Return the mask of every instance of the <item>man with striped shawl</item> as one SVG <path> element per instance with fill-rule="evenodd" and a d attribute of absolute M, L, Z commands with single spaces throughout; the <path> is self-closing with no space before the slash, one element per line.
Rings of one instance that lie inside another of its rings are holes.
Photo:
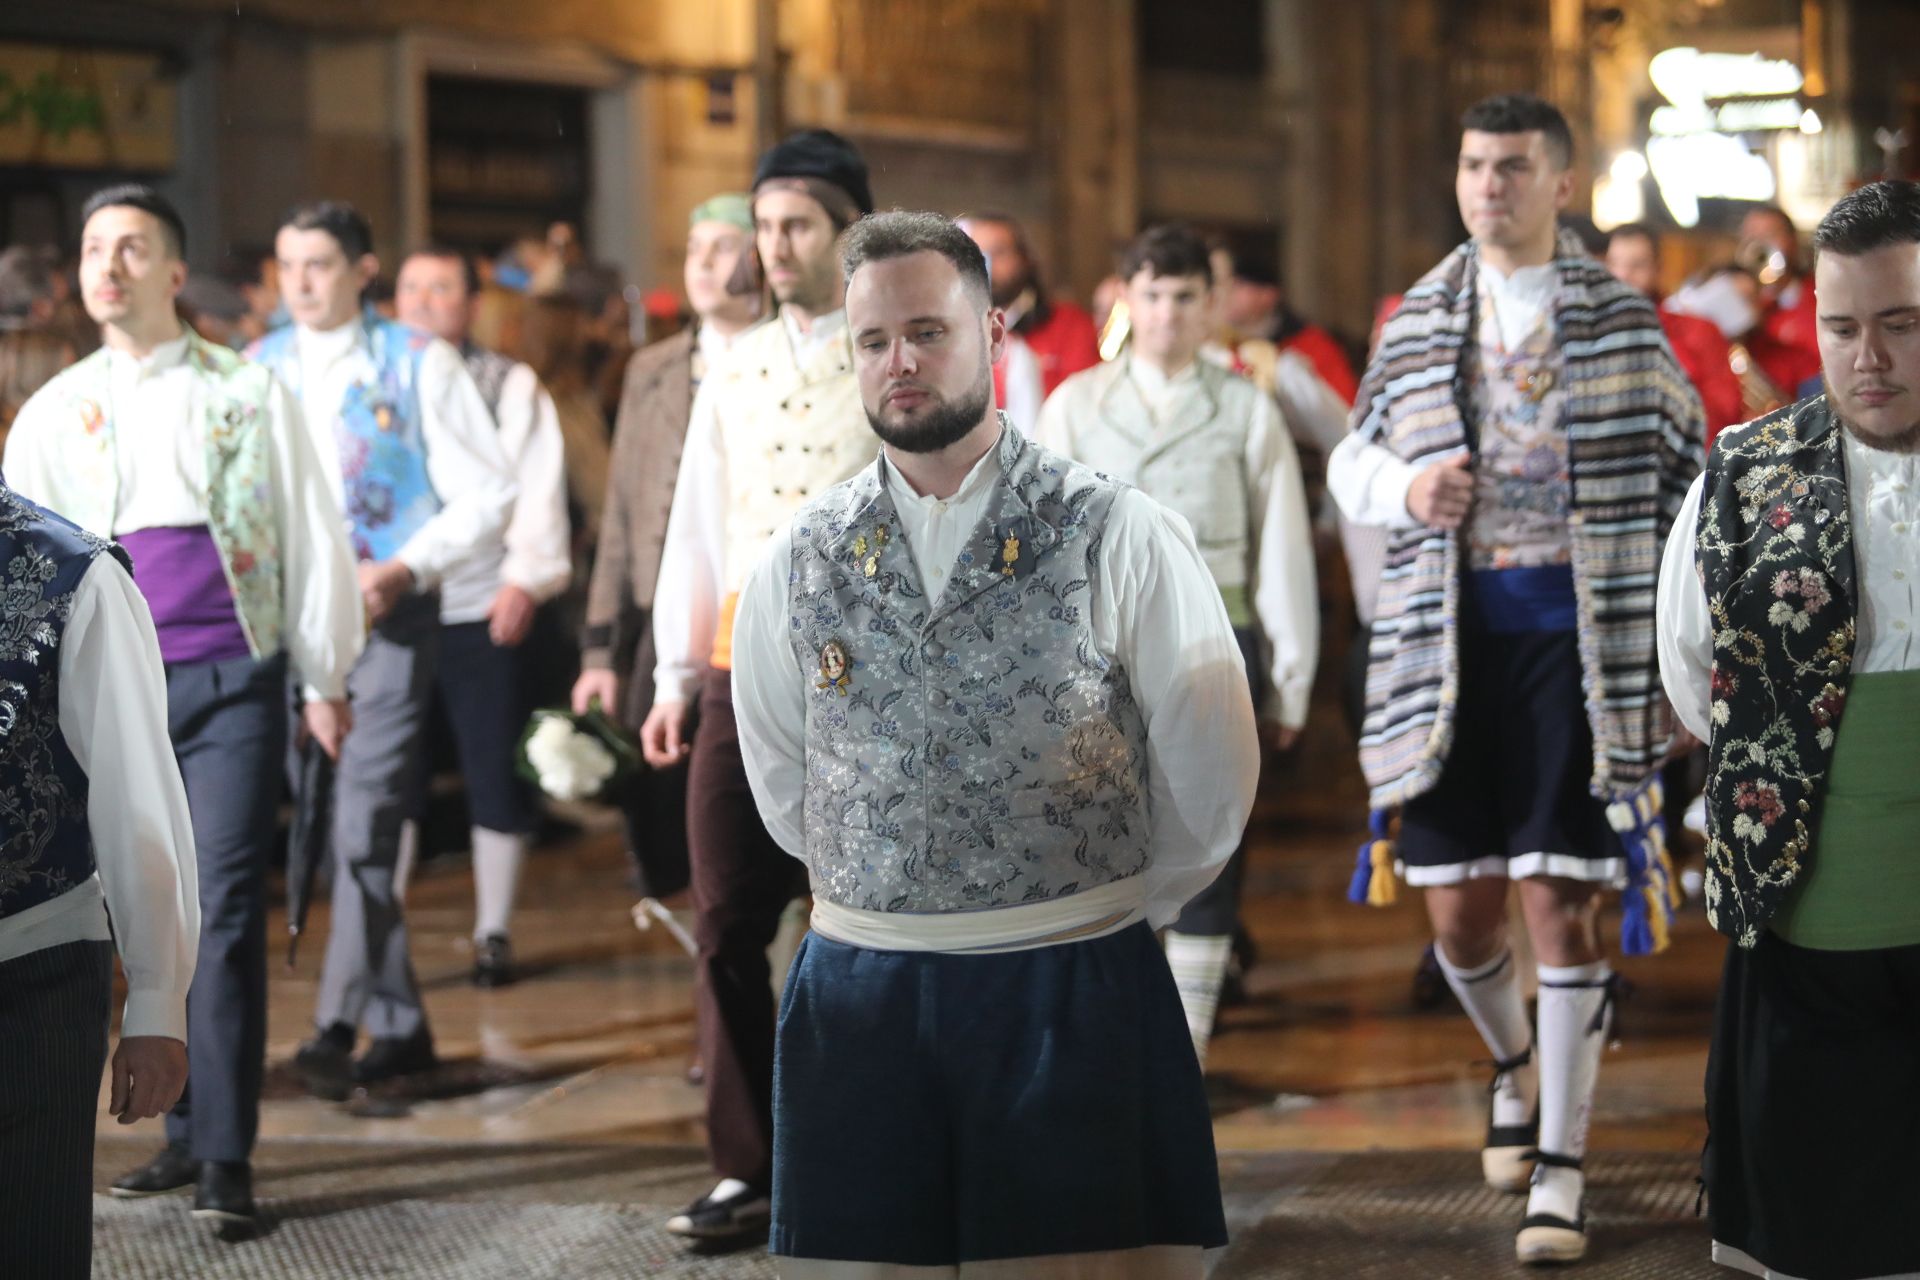
<path fill-rule="evenodd" d="M 1586 1251 L 1582 1159 L 1613 982 L 1595 930 L 1599 891 L 1626 881 L 1628 855 L 1607 817 L 1608 802 L 1639 798 L 1672 744 L 1671 711 L 1658 685 L 1653 600 L 1661 543 L 1701 462 L 1703 413 L 1646 300 L 1617 283 L 1555 224 L 1572 191 L 1570 130 L 1558 109 L 1531 95 L 1502 95 L 1466 112 L 1455 189 L 1470 239 L 1414 286 L 1386 327 L 1355 406 L 1353 432 L 1330 457 L 1328 487 L 1350 520 L 1391 530 L 1370 644 L 1361 756 L 1375 809 L 1400 808 L 1399 870 L 1425 893 L 1444 975 L 1496 1059 L 1483 1173 L 1492 1187 L 1530 1194 L 1515 1249 L 1521 1263 L 1577 1261 Z M 1504 932 L 1509 883 L 1515 880 L 1540 979 L 1537 1036 Z"/>

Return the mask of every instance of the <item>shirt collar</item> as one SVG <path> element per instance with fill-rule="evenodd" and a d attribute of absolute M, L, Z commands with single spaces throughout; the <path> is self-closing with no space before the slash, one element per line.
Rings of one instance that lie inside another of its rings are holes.
<path fill-rule="evenodd" d="M 1176 373 L 1170 376 L 1148 362 L 1130 356 L 1127 360 L 1127 373 L 1139 389 L 1150 398 L 1166 395 L 1188 384 L 1198 382 L 1200 357 L 1196 357 Z"/>
<path fill-rule="evenodd" d="M 951 506 L 965 504 L 979 497 L 999 474 L 999 457 L 1006 427 L 1002 426 L 1002 434 L 970 470 L 960 486 L 952 496 L 942 499 L 917 493 L 897 469 L 887 462 L 885 452 L 880 457 L 890 495 L 897 509 L 929 507 L 941 502 Z"/>
<path fill-rule="evenodd" d="M 363 321 L 357 318 L 331 330 L 316 331 L 303 326 L 296 327 L 296 343 L 303 360 L 328 364 L 344 357 L 364 340 L 365 328 Z"/>
<path fill-rule="evenodd" d="M 108 348 L 110 366 L 117 375 L 138 379 L 160 374 L 180 364 L 185 360 L 189 344 L 188 335 L 183 331 L 179 337 L 157 345 L 144 357 L 138 357 L 114 348 Z"/>
<path fill-rule="evenodd" d="M 697 352 L 704 358 L 709 368 L 727 354 L 732 345 L 732 340 L 711 325 L 701 324 L 696 329 L 695 340 Z"/>
<path fill-rule="evenodd" d="M 844 309 L 814 317 L 806 331 L 802 332 L 797 319 L 789 308 L 782 308 L 779 314 L 793 348 L 802 363 L 810 355 L 825 347 L 847 325 Z"/>

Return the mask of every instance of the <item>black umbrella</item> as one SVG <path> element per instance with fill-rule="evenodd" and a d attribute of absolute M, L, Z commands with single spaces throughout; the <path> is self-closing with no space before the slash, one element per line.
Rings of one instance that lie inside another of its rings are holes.
<path fill-rule="evenodd" d="M 310 736 L 300 748 L 296 803 L 286 871 L 287 913 L 289 940 L 286 961 L 288 970 L 294 967 L 298 944 L 303 932 L 318 867 L 329 857 L 336 764 L 316 738 Z"/>

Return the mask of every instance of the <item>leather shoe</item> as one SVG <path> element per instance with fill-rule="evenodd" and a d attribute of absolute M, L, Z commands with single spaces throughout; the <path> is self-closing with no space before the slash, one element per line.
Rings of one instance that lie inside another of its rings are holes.
<path fill-rule="evenodd" d="M 505 934 L 492 934 L 480 940 L 476 947 L 475 959 L 471 980 L 475 987 L 485 989 L 501 988 L 514 984 L 519 978 L 510 940 Z"/>
<path fill-rule="evenodd" d="M 353 1083 L 352 1051 L 355 1033 L 351 1027 L 337 1023 L 321 1031 L 312 1039 L 302 1044 L 294 1056 L 293 1065 L 304 1087 L 314 1096 L 331 1101 L 344 1101 L 350 1094 Z"/>
<path fill-rule="evenodd" d="M 192 1212 L 193 1219 L 210 1222 L 216 1236 L 224 1242 L 249 1238 L 257 1231 L 259 1220 L 252 1194 L 251 1169 L 248 1162 L 222 1162 L 208 1161 L 202 1163 L 196 1187 Z"/>
<path fill-rule="evenodd" d="M 374 1038 L 364 1053 L 352 1066 L 352 1077 L 355 1084 L 369 1085 L 390 1079 L 433 1069 L 438 1063 L 430 1033 L 424 1029 L 412 1036 L 403 1038 Z"/>
<path fill-rule="evenodd" d="M 138 1198 L 164 1194 L 192 1186 L 199 1175 L 201 1164 L 191 1156 L 186 1143 L 169 1143 L 149 1162 L 126 1173 L 112 1183 L 109 1193 L 118 1198 Z"/>
<path fill-rule="evenodd" d="M 770 1219 L 770 1199 L 766 1191 L 747 1185 L 739 1185 L 728 1195 L 708 1194 L 695 1201 L 684 1211 L 668 1219 L 664 1225 L 665 1231 L 682 1237 L 706 1241 L 719 1241 L 767 1235 Z"/>

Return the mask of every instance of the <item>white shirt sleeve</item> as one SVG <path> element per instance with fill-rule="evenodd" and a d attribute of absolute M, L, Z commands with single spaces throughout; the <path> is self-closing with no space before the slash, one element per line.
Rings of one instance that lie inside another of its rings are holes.
<path fill-rule="evenodd" d="M 1292 729 L 1304 725 L 1318 657 L 1319 618 L 1313 542 L 1298 452 L 1272 398 L 1261 392 L 1247 440 L 1246 468 L 1252 480 L 1252 601 L 1269 654 L 1270 692 L 1263 716 Z"/>
<path fill-rule="evenodd" d="M 444 505 L 401 548 L 396 558 L 407 566 L 422 589 L 436 585 L 445 572 L 505 525 L 516 495 L 516 485 L 503 456 L 490 411 L 457 350 L 436 338 L 424 353 L 419 369 L 419 394 L 428 477 Z"/>
<path fill-rule="evenodd" d="M 1328 456 L 1346 436 L 1349 410 L 1339 396 L 1319 375 L 1309 360 L 1295 351 L 1280 351 L 1274 367 L 1274 392 L 1289 428 L 1313 446 L 1321 456 Z"/>
<path fill-rule="evenodd" d="M 709 375 L 695 395 L 667 527 L 656 588 L 652 632 L 656 648 L 655 703 L 689 701 L 710 657 L 725 579 L 727 467 L 718 418 L 716 380 Z"/>
<path fill-rule="evenodd" d="M 498 441 L 519 488 L 504 535 L 505 555 L 501 570 L 502 581 L 526 591 L 537 602 L 544 602 L 563 591 L 571 579 L 571 532 L 567 512 L 565 450 L 555 403 L 530 366 L 517 363 L 504 380 L 498 408 Z"/>
<path fill-rule="evenodd" d="M 44 388 L 28 399 L 14 419 L 5 439 L 4 454 L 0 456 L 0 472 L 4 473 L 6 485 L 22 496 L 58 513 L 65 504 L 61 499 L 58 451 L 47 447 L 42 438 L 49 406 L 55 398 Z M 100 536 L 108 536 L 110 530 L 92 530 Z"/>
<path fill-rule="evenodd" d="M 300 405 L 276 377 L 268 394 L 270 481 L 274 489 L 282 561 L 285 646 L 310 700 L 337 700 L 346 697 L 346 679 L 364 644 L 365 622 L 353 558 L 325 468 L 300 417 Z"/>
<path fill-rule="evenodd" d="M 1668 536 L 1659 574 L 1657 601 L 1659 666 L 1665 691 L 1681 723 L 1703 744 L 1711 738 L 1711 675 L 1713 659 L 1713 628 L 1706 595 L 1697 567 L 1695 542 L 1706 477 L 1705 471 L 1696 477 Z"/>
<path fill-rule="evenodd" d="M 1327 488 L 1344 515 L 1355 524 L 1405 528 L 1418 523 L 1407 509 L 1407 494 L 1420 469 L 1356 430 L 1345 437 L 1333 450 L 1327 463 Z"/>
<path fill-rule="evenodd" d="M 762 820 L 775 840 L 794 857 L 805 859 L 804 828 L 806 689 L 788 646 L 788 568 L 791 558 L 791 529 L 784 526 L 769 540 L 764 557 L 753 567 L 743 588 L 735 617 L 732 688 L 742 759 Z"/>
<path fill-rule="evenodd" d="M 130 577 L 111 556 L 98 556 L 76 590 L 60 650 L 60 729 L 89 782 L 88 816 L 96 862 L 128 988 L 121 1035 L 186 1038 L 186 998 L 195 967 L 200 924 L 195 846 L 186 798 L 168 733 L 165 678 L 151 614 Z"/>
<path fill-rule="evenodd" d="M 1254 801 L 1261 756 L 1243 660 L 1221 599 L 1185 521 L 1136 490 L 1127 490 L 1114 502 L 1100 552 L 1101 566 L 1090 611 L 1097 644 L 1124 665 L 1147 728 L 1153 859 L 1145 883 L 1149 924 L 1161 928 L 1217 876 L 1239 841 Z"/>

